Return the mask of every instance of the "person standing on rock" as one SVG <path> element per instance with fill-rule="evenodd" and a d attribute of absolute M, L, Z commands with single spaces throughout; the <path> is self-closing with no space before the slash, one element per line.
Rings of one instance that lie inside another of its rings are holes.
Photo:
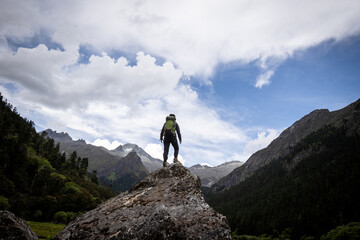
<path fill-rule="evenodd" d="M 176 118 L 174 114 L 170 114 L 170 115 L 166 117 L 166 121 L 164 124 L 160 134 L 160 141 L 163 142 L 164 146 L 164 150 L 163 157 L 164 161 L 163 163 L 163 167 L 166 167 L 166 161 L 167 163 L 170 142 L 174 149 L 174 163 L 175 163 L 179 162 L 177 158 L 178 157 L 179 147 L 177 140 L 176 133 L 177 133 L 179 139 L 180 145 L 182 141 L 179 125 L 176 122 Z"/>

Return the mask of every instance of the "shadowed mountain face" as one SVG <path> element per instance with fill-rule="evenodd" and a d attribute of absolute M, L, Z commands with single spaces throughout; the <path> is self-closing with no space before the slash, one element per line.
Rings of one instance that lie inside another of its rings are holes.
<path fill-rule="evenodd" d="M 212 192 L 218 192 L 238 184 L 254 174 L 257 170 L 275 160 L 288 154 L 298 142 L 311 133 L 327 125 L 331 125 L 337 127 L 343 124 L 349 125 L 349 131 L 359 131 L 356 124 L 354 124 L 357 120 L 359 116 L 360 104 L 360 100 L 359 100 L 340 110 L 331 112 L 325 109 L 320 110 L 316 110 L 305 116 L 281 133 L 279 137 L 274 140 L 268 147 L 255 153 L 247 160 L 245 164 L 235 170 L 212 186 Z"/>
<path fill-rule="evenodd" d="M 122 192 L 128 190 L 143 179 L 149 172 L 145 167 L 136 151 L 129 150 L 130 147 L 135 148 L 136 145 L 124 145 L 128 151 L 110 151 L 103 147 L 100 147 L 89 144 L 82 140 L 73 141 L 71 137 L 66 133 L 58 133 L 49 129 L 46 130 L 47 136 L 53 138 L 55 142 L 60 143 L 60 151 L 65 153 L 68 157 L 74 151 L 76 151 L 78 156 L 82 158 L 88 158 L 89 162 L 88 170 L 90 171 L 97 170 L 97 175 L 102 185 L 111 186 L 116 193 Z"/>
<path fill-rule="evenodd" d="M 300 120 L 290 128 L 284 131 L 280 137 L 290 140 L 296 140 L 302 138 L 293 145 L 287 145 L 284 141 L 284 151 L 276 152 L 275 144 L 284 140 L 282 139 L 275 140 L 268 148 L 261 151 L 248 160 L 255 161 L 256 157 L 263 156 L 256 162 L 250 162 L 246 168 L 239 167 L 224 179 L 230 181 L 231 177 L 246 178 L 237 184 L 219 192 L 206 191 L 207 202 L 218 211 L 226 216 L 232 229 L 236 229 L 239 235 L 250 235 L 275 234 L 274 230 L 292 235 L 288 239 L 305 239 L 305 235 L 317 239 L 334 228 L 353 222 L 360 222 L 360 197 L 359 193 L 360 179 L 360 100 L 343 109 L 335 112 L 316 111 Z M 316 120 L 324 126 L 303 137 L 298 128 L 305 131 L 315 125 Z M 260 168 L 253 172 L 246 172 L 255 166 Z M 273 153 L 273 156 L 261 155 L 265 152 Z M 260 167 L 264 160 L 270 160 L 264 166 Z M 223 178 L 219 183 L 223 183 Z"/>
<path fill-rule="evenodd" d="M 204 200 L 200 187 L 200 182 L 199 178 L 193 175 L 179 163 L 175 163 L 166 168 L 162 168 L 152 173 L 128 192 L 122 193 L 116 197 L 109 200 L 96 208 L 86 213 L 71 223 L 54 238 L 59 240 L 68 239 L 163 239 L 231 239 L 231 232 L 225 217 L 214 211 Z"/>
<path fill-rule="evenodd" d="M 139 156 L 135 152 L 131 152 L 128 154 L 119 161 L 118 161 L 105 171 L 102 172 L 103 176 L 99 177 L 100 182 L 104 185 L 111 185 L 113 190 L 117 193 L 123 192 L 130 189 L 132 187 L 149 174 L 145 168 Z"/>

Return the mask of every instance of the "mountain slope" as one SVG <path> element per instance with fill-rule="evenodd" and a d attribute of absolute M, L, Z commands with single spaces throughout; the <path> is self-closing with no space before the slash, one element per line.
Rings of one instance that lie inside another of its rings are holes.
<path fill-rule="evenodd" d="M 53 138 L 55 141 L 60 143 L 60 150 L 69 155 L 75 150 L 79 156 L 89 158 L 89 170 L 96 170 L 101 183 L 107 185 L 111 185 L 114 191 L 118 192 L 127 190 L 149 173 L 150 173 L 162 167 L 163 161 L 152 157 L 141 148 L 138 145 L 129 143 L 123 145 L 119 145 L 115 150 L 108 150 L 102 147 L 99 147 L 88 144 L 83 140 L 73 141 L 71 137 L 66 133 L 58 133 L 49 129 L 46 130 L 47 136 Z M 196 165 L 189 168 L 192 173 L 200 177 L 202 185 L 209 187 L 236 168 L 242 165 L 242 163 L 237 161 L 233 161 L 215 167 L 211 167 Z M 129 155 L 131 155 L 126 159 L 133 159 L 133 162 L 124 163 L 124 159 Z M 136 162 L 138 156 L 141 162 Z"/>
<path fill-rule="evenodd" d="M 356 109 L 360 108 L 360 98 L 359 100 L 340 110 L 331 112 L 328 110 L 316 110 L 305 116 L 281 133 L 279 137 L 272 141 L 267 148 L 260 150 L 252 155 L 243 165 L 235 170 L 212 186 L 212 191 L 217 192 L 235 185 L 243 181 L 252 175 L 259 169 L 272 161 L 289 153 L 294 146 L 301 140 L 309 134 L 329 124 L 336 126 L 338 126 L 354 118 L 353 114 Z"/>
<path fill-rule="evenodd" d="M 123 192 L 128 190 L 135 185 L 145 177 L 149 174 L 148 173 L 143 164 L 139 156 L 135 152 L 131 152 L 128 154 L 118 162 L 112 165 L 112 167 L 107 169 L 107 172 L 103 172 L 103 175 L 99 179 L 101 183 L 108 186 L 112 186 L 112 189 L 117 193 Z M 136 171 L 133 170 L 136 169 Z"/>
<path fill-rule="evenodd" d="M 105 171 L 107 174 L 108 166 L 112 166 L 121 160 L 121 158 L 115 155 L 110 153 L 110 151 L 103 147 L 99 147 L 89 144 L 82 140 L 73 141 L 71 137 L 66 133 L 58 133 L 55 131 L 53 131 L 50 129 L 45 130 L 47 137 L 54 139 L 55 143 L 60 143 L 60 151 L 65 153 L 69 157 L 73 151 L 76 151 L 78 156 L 85 157 L 89 159 L 89 164 L 88 169 L 91 171 L 96 169 L 99 176 L 103 176 Z"/>
<path fill-rule="evenodd" d="M 162 167 L 162 165 L 163 161 L 159 159 L 155 158 L 154 158 L 147 153 L 141 148 L 138 145 L 129 143 L 122 146 L 121 145 L 111 152 L 115 153 L 120 156 L 124 156 L 130 152 L 135 152 L 140 158 L 143 164 L 147 171 L 151 173 L 152 172 Z"/>
<path fill-rule="evenodd" d="M 223 164 L 213 167 L 206 166 L 198 164 L 191 167 L 189 169 L 192 174 L 199 176 L 199 177 L 201 181 L 201 185 L 206 187 L 210 187 L 220 179 L 225 176 L 232 172 L 235 168 L 240 167 L 243 163 L 239 161 L 230 161 L 232 162 L 227 162 Z"/>
<path fill-rule="evenodd" d="M 89 144 L 82 140 L 73 141 L 71 137 L 66 133 L 58 133 L 47 128 L 46 132 L 48 137 L 54 138 L 55 142 L 60 143 L 60 151 L 64 152 L 69 156 L 72 152 L 76 151 L 77 155 L 84 158 L 88 158 L 89 164 L 88 169 L 91 171 L 96 170 L 101 184 L 106 185 L 106 186 L 111 185 L 113 190 L 117 193 L 128 190 L 148 175 L 148 172 L 142 163 L 140 158 L 135 154 L 130 151 L 119 154 L 115 151 L 110 151 L 103 147 L 100 147 Z"/>
<path fill-rule="evenodd" d="M 280 232 L 287 228 L 291 229 L 294 237 L 298 238 L 304 235 L 310 235 L 318 237 L 339 225 L 360 221 L 360 196 L 358 192 L 360 184 L 360 137 L 358 133 L 349 136 L 346 128 L 336 128 L 332 126 L 326 126 L 311 134 L 294 146 L 292 150 L 286 155 L 273 161 L 269 164 L 261 168 L 243 182 L 224 191 L 207 196 L 207 202 L 218 211 L 228 218 L 232 230 L 237 230 L 238 234 L 260 235 L 264 233 L 272 234 L 274 229 Z"/>
<path fill-rule="evenodd" d="M 36 133 L 33 122 L 22 118 L 11 105 L 4 100 L 0 92 L 0 196 L 0 205 L 1 209 L 9 210 L 18 216 L 24 218 L 31 220 L 44 221 L 53 221 L 56 213 L 62 211 L 66 212 L 73 217 L 79 212 L 88 211 L 115 194 L 98 185 L 98 180 L 95 175 L 87 173 L 87 159 L 79 158 L 74 154 L 67 158 L 59 152 L 59 146 L 54 144 L 53 140 L 45 137 Z"/>
<path fill-rule="evenodd" d="M 360 184 L 360 101 L 353 104 L 339 112 L 343 118 L 336 121 L 330 117 L 328 124 L 304 137 L 291 147 L 287 153 L 274 159 L 267 164 L 261 167 L 250 176 L 236 185 L 217 193 L 209 192 L 206 198 L 209 204 L 228 218 L 232 231 L 236 230 L 239 235 L 244 234 L 259 235 L 264 233 L 273 234 L 275 229 L 280 232 L 290 227 L 294 240 L 308 234 L 317 238 L 331 229 L 347 223 L 360 221 L 360 196 L 358 192 Z"/>

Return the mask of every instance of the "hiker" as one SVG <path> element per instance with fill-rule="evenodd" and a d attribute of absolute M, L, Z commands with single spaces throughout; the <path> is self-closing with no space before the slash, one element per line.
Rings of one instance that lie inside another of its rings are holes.
<path fill-rule="evenodd" d="M 160 134 L 160 141 L 164 143 L 164 150 L 163 157 L 164 161 L 163 163 L 163 167 L 166 167 L 166 163 L 168 156 L 169 149 L 170 143 L 171 143 L 174 149 L 174 163 L 175 163 L 179 162 L 177 158 L 178 157 L 179 147 L 176 136 L 176 132 L 177 134 L 179 139 L 180 145 L 182 141 L 179 125 L 176 122 L 176 118 L 174 114 L 170 114 L 170 115 L 166 117 L 166 121 L 164 124 Z"/>

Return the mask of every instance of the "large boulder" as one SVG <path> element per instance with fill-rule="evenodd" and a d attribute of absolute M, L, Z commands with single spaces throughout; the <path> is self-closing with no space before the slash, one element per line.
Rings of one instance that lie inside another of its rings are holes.
<path fill-rule="evenodd" d="M 179 163 L 175 163 L 166 168 L 162 168 L 152 173 L 132 189 L 113 198 L 71 222 L 54 238 L 59 240 L 72 239 L 139 239 L 143 240 L 152 239 L 231 239 L 231 231 L 225 217 L 212 209 L 204 200 L 200 187 L 200 182 L 199 178 L 193 175 Z"/>
<path fill-rule="evenodd" d="M 0 210 L 0 240 L 33 240 L 38 239 L 37 235 L 36 235 L 25 221 L 20 218 L 16 217 L 14 214 L 8 211 Z"/>

